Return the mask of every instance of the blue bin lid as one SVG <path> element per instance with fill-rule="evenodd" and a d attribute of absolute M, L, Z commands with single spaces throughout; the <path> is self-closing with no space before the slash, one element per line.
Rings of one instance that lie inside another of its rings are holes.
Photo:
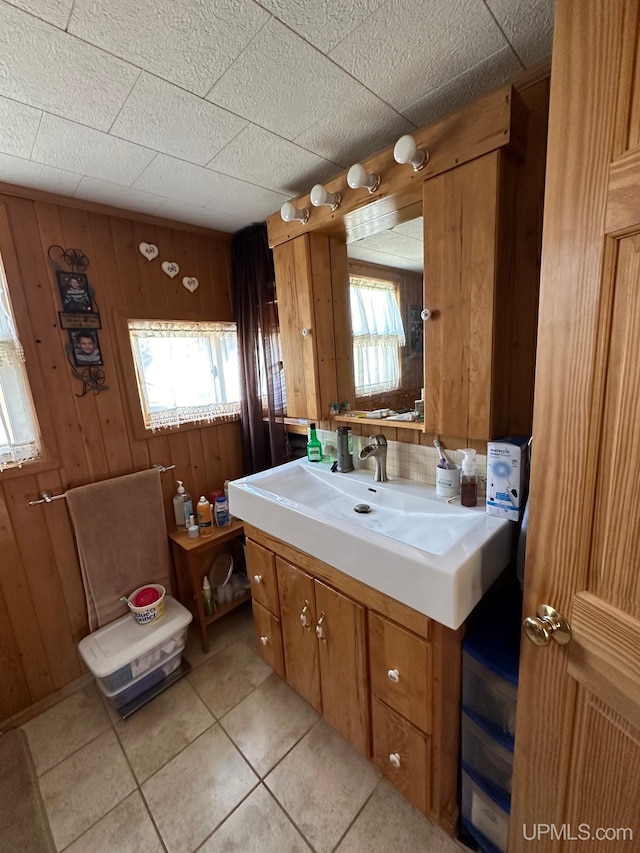
<path fill-rule="evenodd" d="M 506 588 L 497 592 L 485 605 L 484 601 L 474 613 L 472 624 L 463 642 L 463 649 L 484 666 L 506 681 L 517 686 L 518 682 L 522 602 L 520 591 L 512 588 Z"/>

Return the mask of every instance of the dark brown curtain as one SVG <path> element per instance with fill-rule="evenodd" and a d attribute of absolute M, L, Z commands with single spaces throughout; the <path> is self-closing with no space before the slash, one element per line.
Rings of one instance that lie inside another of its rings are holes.
<path fill-rule="evenodd" d="M 268 245 L 267 229 L 265 223 L 257 223 L 243 229 L 234 235 L 232 247 L 232 275 L 234 307 L 238 330 L 239 356 L 241 384 L 241 417 L 243 433 L 243 457 L 246 474 L 253 473 L 284 462 L 291 458 L 284 421 L 286 405 L 275 286 L 275 277 L 272 253 Z"/>

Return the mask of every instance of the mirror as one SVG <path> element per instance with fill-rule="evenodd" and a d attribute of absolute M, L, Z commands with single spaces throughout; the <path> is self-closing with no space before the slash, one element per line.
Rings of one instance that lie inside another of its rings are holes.
<path fill-rule="evenodd" d="M 423 224 L 422 215 L 415 216 L 415 205 L 406 214 L 412 217 L 403 222 L 398 215 L 389 228 L 368 234 L 360 229 L 351 234 L 347 233 L 347 247 L 355 388 L 355 409 L 369 411 L 386 408 L 399 412 L 413 411 L 424 384 L 423 337 Z"/>

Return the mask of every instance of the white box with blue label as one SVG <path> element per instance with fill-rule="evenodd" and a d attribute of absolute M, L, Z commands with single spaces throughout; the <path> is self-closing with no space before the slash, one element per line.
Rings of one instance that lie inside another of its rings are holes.
<path fill-rule="evenodd" d="M 527 438 L 518 436 L 487 443 L 487 486 L 486 509 L 487 514 L 518 522 L 523 505 L 526 480 L 526 460 Z"/>

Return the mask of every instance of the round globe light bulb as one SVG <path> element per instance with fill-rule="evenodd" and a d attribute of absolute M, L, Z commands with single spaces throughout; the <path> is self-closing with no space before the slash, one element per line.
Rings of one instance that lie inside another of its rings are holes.
<path fill-rule="evenodd" d="M 297 221 L 305 225 L 309 217 L 309 212 L 306 208 L 303 210 L 298 210 L 292 202 L 285 202 L 281 208 L 281 217 L 284 222 L 290 222 Z"/>
<path fill-rule="evenodd" d="M 353 189 L 366 188 L 370 194 L 374 193 L 378 188 L 380 184 L 380 176 L 368 173 L 364 167 L 360 164 L 354 164 L 349 170 L 347 174 L 347 184 Z"/>
<path fill-rule="evenodd" d="M 418 148 L 415 141 L 411 135 L 404 135 L 398 139 L 394 147 L 394 158 L 397 163 L 402 164 L 411 164 L 415 172 L 418 171 L 424 166 L 428 159 L 428 153 L 424 150 Z"/>
<path fill-rule="evenodd" d="M 325 205 L 330 206 L 332 210 L 336 210 L 340 204 L 341 198 L 340 193 L 329 193 L 323 185 L 315 184 L 310 193 L 310 201 L 313 206 L 318 207 Z"/>

